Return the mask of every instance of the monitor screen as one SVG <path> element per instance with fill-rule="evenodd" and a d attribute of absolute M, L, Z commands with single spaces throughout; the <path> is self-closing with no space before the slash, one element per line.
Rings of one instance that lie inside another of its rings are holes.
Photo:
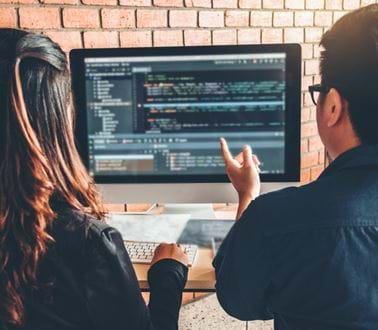
<path fill-rule="evenodd" d="M 239 53 L 235 47 L 234 52 L 211 54 L 172 54 L 112 56 L 98 54 L 82 58 L 83 74 L 82 89 L 85 99 L 81 106 L 85 108 L 87 168 L 94 177 L 113 178 L 122 177 L 132 178 L 149 177 L 171 178 L 178 181 L 182 178 L 195 177 L 224 176 L 225 170 L 219 142 L 220 137 L 226 138 L 231 151 L 236 155 L 247 143 L 260 160 L 262 173 L 277 177 L 286 175 L 288 165 L 286 148 L 288 127 L 287 118 L 287 51 Z"/>

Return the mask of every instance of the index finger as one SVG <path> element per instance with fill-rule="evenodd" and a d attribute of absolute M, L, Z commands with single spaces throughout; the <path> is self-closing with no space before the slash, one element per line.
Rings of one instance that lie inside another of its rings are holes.
<path fill-rule="evenodd" d="M 155 250 L 160 249 L 169 245 L 168 243 L 164 242 L 160 243 L 156 248 L 157 249 Z"/>
<path fill-rule="evenodd" d="M 245 145 L 243 148 L 243 162 L 245 165 L 250 167 L 251 166 L 253 161 L 252 158 L 252 151 L 249 145 Z"/>
<path fill-rule="evenodd" d="M 231 162 L 233 158 L 232 159 L 232 155 L 228 147 L 228 145 L 225 139 L 223 138 L 220 139 L 220 140 L 223 157 L 225 161 L 225 163 Z"/>

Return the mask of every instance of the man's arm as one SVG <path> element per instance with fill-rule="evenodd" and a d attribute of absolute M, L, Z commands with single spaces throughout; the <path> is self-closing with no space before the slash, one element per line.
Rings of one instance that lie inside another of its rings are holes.
<path fill-rule="evenodd" d="M 220 142 L 227 174 L 239 196 L 239 205 L 237 213 L 237 221 L 225 239 L 213 263 L 215 268 L 217 281 L 216 288 L 218 298 L 223 308 L 231 315 L 242 320 L 267 319 L 272 318 L 267 309 L 267 293 L 270 282 L 271 267 L 268 246 L 265 239 L 262 225 L 264 219 L 260 216 L 256 206 L 259 202 L 254 200 L 260 195 L 259 161 L 248 146 L 244 146 L 243 151 L 234 158 L 230 152 L 226 141 L 222 138 Z"/>
<path fill-rule="evenodd" d="M 270 252 L 268 240 L 264 233 L 261 215 L 257 207 L 253 204 L 257 202 L 252 202 L 239 221 L 237 221 L 224 241 L 213 263 L 215 269 L 217 282 L 216 285 L 217 296 L 220 303 L 226 312 L 235 317 L 242 320 L 270 319 L 272 316 L 268 309 L 268 299 L 269 289 L 273 272 Z"/>
<path fill-rule="evenodd" d="M 239 197 L 239 204 L 236 219 L 239 219 L 252 200 L 258 197 L 260 193 L 260 188 L 259 167 L 260 163 L 256 155 L 252 155 L 252 151 L 250 146 L 244 146 L 243 150 L 234 158 L 229 150 L 228 145 L 225 139 L 221 138 L 220 140 L 222 153 L 224 159 L 226 172 Z"/>

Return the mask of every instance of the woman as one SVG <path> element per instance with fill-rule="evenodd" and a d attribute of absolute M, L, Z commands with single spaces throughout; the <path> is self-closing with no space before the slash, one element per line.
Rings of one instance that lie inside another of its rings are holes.
<path fill-rule="evenodd" d="M 181 303 L 181 294 L 187 278 L 187 257 L 178 246 L 165 244 L 158 248 L 149 271 L 149 280 L 151 291 L 149 307 L 145 305 L 129 258 L 119 233 L 99 220 L 103 219 L 104 213 L 100 198 L 92 181 L 81 162 L 75 146 L 73 132 L 73 115 L 70 109 L 70 83 L 66 58 L 60 47 L 47 37 L 13 29 L 0 29 L 0 329 L 44 330 L 149 329 L 177 329 L 178 314 Z"/>

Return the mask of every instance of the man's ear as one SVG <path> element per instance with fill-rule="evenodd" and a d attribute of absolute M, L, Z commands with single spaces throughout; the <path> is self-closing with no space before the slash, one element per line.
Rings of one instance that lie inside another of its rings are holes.
<path fill-rule="evenodd" d="M 346 108 L 346 103 L 343 99 L 339 92 L 334 88 L 331 88 L 327 95 L 325 102 L 326 109 L 327 113 L 327 125 L 328 127 L 332 127 L 339 123 L 341 119 L 346 113 L 345 114 Z"/>

